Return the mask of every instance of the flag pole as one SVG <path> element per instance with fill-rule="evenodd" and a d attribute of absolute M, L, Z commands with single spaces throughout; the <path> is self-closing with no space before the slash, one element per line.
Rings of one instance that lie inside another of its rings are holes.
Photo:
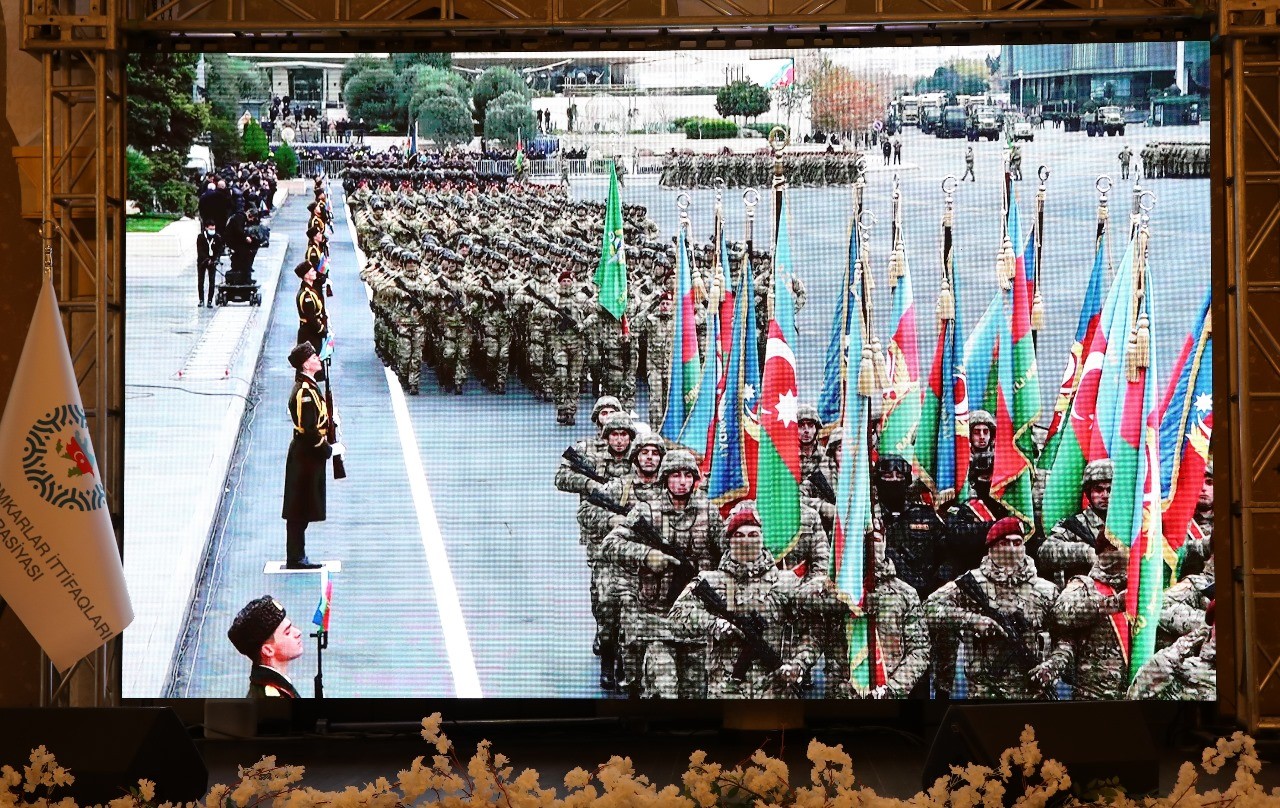
<path fill-rule="evenodd" d="M 1034 291 L 1030 316 L 1030 321 L 1033 337 L 1037 338 L 1044 325 L 1044 305 L 1041 289 L 1041 278 L 1044 222 L 1045 224 L 1044 206 L 1046 195 L 1046 184 L 1051 172 L 1043 164 L 1038 169 L 1039 183 L 1036 199 L 1037 211 L 1036 225 L 1034 235 L 1034 267 L 1028 268 L 1031 272 Z"/>
<path fill-rule="evenodd" d="M 786 178 L 783 166 L 782 153 L 789 144 L 789 134 L 781 127 L 775 127 L 769 132 L 768 141 L 774 160 L 774 170 L 772 184 L 774 195 L 774 232 L 776 241 L 782 210 L 783 194 L 786 184 Z"/>

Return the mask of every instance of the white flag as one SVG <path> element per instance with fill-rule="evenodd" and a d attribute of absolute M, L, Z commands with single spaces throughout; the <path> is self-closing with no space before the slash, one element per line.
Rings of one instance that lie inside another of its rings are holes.
<path fill-rule="evenodd" d="M 133 615 L 105 495 L 51 281 L 44 282 L 0 425 L 0 594 L 61 672 L 121 632 L 132 621 Z"/>

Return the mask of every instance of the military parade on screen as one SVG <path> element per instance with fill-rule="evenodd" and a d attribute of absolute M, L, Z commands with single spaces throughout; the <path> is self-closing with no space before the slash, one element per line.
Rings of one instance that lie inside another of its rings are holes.
<path fill-rule="evenodd" d="M 375 323 L 373 349 L 410 396 L 423 392 L 422 373 L 433 373 L 445 394 L 480 384 L 496 397 L 518 383 L 555 406 L 558 424 L 574 425 L 585 397 L 593 435 L 566 448 L 553 482 L 577 516 L 596 630 L 582 638 L 600 659 L 599 684 L 604 692 L 646 698 L 787 698 L 1212 699 L 1216 696 L 1213 553 L 1211 341 L 1208 294 L 1169 379 L 1155 374 L 1148 210 L 1141 187 L 1120 204 L 1100 177 L 1093 265 L 1069 356 L 1037 355 L 1035 337 L 1046 315 L 1039 283 L 1047 173 L 1042 170 L 1029 215 L 1006 161 L 1003 239 L 985 289 L 964 289 L 991 299 L 980 320 L 960 323 L 952 253 L 954 178 L 943 182 L 942 252 L 936 267 L 908 267 L 896 180 L 888 261 L 871 262 L 860 167 L 848 162 L 855 203 L 820 390 L 798 390 L 795 315 L 808 294 L 795 274 L 785 170 L 752 173 L 750 183 L 774 182 L 774 199 L 746 192 L 746 233 L 727 234 L 722 213 L 733 198 L 719 193 L 708 241 L 698 242 L 686 198 L 678 198 L 679 232 L 665 239 L 643 207 L 623 204 L 616 173 L 602 202 L 573 201 L 562 186 L 533 183 L 384 158 L 351 162 L 342 177 Z M 323 509 L 325 457 L 342 455 L 318 380 L 332 346 L 325 306 L 331 202 L 318 178 L 297 300 L 298 316 L 299 428 L 321 482 L 290 508 L 290 561 L 306 565 L 301 530 Z M 938 307 L 928 318 L 913 305 L 913 272 L 939 279 Z M 869 290 L 877 283 L 892 288 L 891 331 L 876 333 Z M 1036 367 L 1065 368 L 1056 401 L 1041 401 Z M 722 177 L 693 178 L 672 161 L 662 181 L 721 187 Z M 755 242 L 755 221 L 776 220 L 768 246 Z M 1110 266 L 1111 243 L 1123 257 Z"/>

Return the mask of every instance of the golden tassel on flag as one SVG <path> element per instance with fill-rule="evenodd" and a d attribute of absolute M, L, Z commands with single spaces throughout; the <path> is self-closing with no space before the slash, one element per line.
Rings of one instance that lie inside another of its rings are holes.
<path fill-rule="evenodd" d="M 1001 290 L 1006 291 L 1012 289 L 1012 282 L 1016 274 L 1016 261 L 1010 240 L 1006 234 L 1004 238 L 997 262 L 997 277 Z"/>
<path fill-rule="evenodd" d="M 871 397 L 877 393 L 874 362 L 872 349 L 870 345 L 864 344 L 862 351 L 859 373 L 859 384 L 858 391 L 860 395 Z"/>
<path fill-rule="evenodd" d="M 953 321 L 955 318 L 955 309 L 954 298 L 948 278 L 944 275 L 941 282 L 941 287 L 936 307 L 936 313 L 939 320 L 948 321 Z"/>
<path fill-rule="evenodd" d="M 1030 315 L 1030 326 L 1032 330 L 1038 332 L 1044 328 L 1044 305 L 1039 286 L 1035 290 L 1032 307 Z"/>

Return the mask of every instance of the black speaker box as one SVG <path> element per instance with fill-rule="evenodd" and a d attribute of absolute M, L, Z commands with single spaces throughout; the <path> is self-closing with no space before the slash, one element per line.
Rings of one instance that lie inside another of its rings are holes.
<path fill-rule="evenodd" d="M 1132 797 L 1155 793 L 1159 787 L 1159 760 L 1140 704 L 1119 702 L 1075 702 L 1024 704 L 979 704 L 950 706 L 939 728 L 923 770 L 922 785 L 926 790 L 953 765 L 975 764 L 997 767 L 1003 750 L 1019 746 L 1019 738 L 1025 725 L 1032 725 L 1043 757 L 1063 763 L 1071 777 L 1073 790 L 1085 793 L 1102 782 L 1113 779 Z"/>
<path fill-rule="evenodd" d="M 0 765 L 9 765 L 19 770 L 29 762 L 30 750 L 43 744 L 60 766 L 68 769 L 76 781 L 70 786 L 56 788 L 52 793 L 53 800 L 72 795 L 81 805 L 104 804 L 127 793 L 142 778 L 156 782 L 156 802 L 181 802 L 202 800 L 208 789 L 208 770 L 178 717 L 167 708 L 78 708 L 0 709 Z"/>

